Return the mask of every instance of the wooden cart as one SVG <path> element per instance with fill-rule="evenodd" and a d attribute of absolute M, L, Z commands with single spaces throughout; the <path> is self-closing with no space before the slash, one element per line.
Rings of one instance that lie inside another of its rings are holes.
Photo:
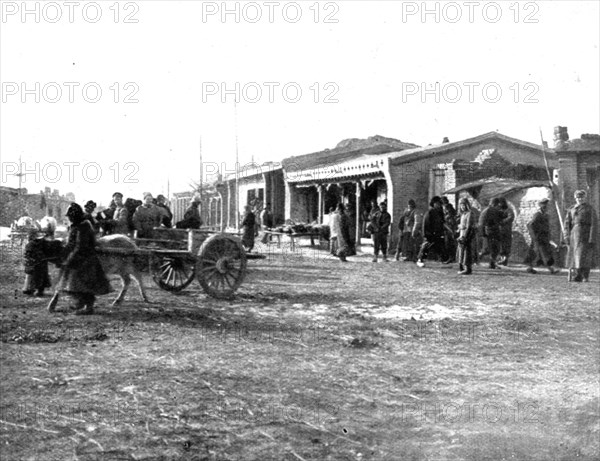
<path fill-rule="evenodd" d="M 196 277 L 204 291 L 210 296 L 221 299 L 231 298 L 242 283 L 246 275 L 247 261 L 247 256 L 239 238 L 234 234 L 220 233 L 204 230 L 191 230 L 155 228 L 151 239 L 134 239 L 139 248 L 139 254 L 148 258 L 148 264 L 155 283 L 162 289 L 172 292 L 178 292 L 186 288 Z"/>

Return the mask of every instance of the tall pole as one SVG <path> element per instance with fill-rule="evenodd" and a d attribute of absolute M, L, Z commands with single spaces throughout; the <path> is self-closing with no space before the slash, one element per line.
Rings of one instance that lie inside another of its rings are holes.
<path fill-rule="evenodd" d="M 19 159 L 19 172 L 13 175 L 18 177 L 18 191 L 17 195 L 18 197 L 17 199 L 22 212 L 19 213 L 23 213 L 25 208 L 24 203 L 22 199 L 22 190 L 21 192 L 22 184 L 22 177 L 26 175 L 22 172 L 22 159 L 20 154 Z"/>
<path fill-rule="evenodd" d="M 239 160 L 238 137 L 238 127 L 237 108 L 237 104 L 234 98 L 234 117 L 235 139 L 235 203 L 236 229 L 239 229 L 239 191 Z"/>
<path fill-rule="evenodd" d="M 199 144 L 199 153 L 200 173 L 200 179 L 199 183 L 200 191 L 200 198 L 202 199 L 203 179 L 203 167 L 202 146 L 202 139 L 200 135 Z"/>
<path fill-rule="evenodd" d="M 202 146 L 202 137 L 200 136 L 199 140 L 199 144 L 200 176 L 199 188 L 200 200 L 200 215 L 202 216 L 203 210 L 204 212 L 204 207 L 202 203 L 203 177 L 203 167 Z"/>
<path fill-rule="evenodd" d="M 554 193 L 554 185 L 550 171 L 546 153 L 545 144 L 543 137 L 542 131 L 540 126 L 539 130 L 541 139 L 543 156 L 549 183 L 549 186 L 552 193 L 560 225 L 562 234 L 561 238 L 565 236 L 565 229 L 560 209 L 556 195 L 558 195 Z"/>

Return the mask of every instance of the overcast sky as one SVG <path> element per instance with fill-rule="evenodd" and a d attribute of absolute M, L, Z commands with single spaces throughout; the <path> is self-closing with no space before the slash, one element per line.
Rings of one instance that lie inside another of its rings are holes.
<path fill-rule="evenodd" d="M 599 58 L 600 14 L 598 1 L 486 2 L 426 2 L 430 13 L 423 16 L 423 2 L 377 1 L 299 2 L 226 2 L 232 13 L 222 17 L 223 2 L 165 1 L 110 2 L 26 2 L 31 12 L 23 16 L 22 2 L 3 2 L 0 36 L 0 78 L 2 82 L 0 137 L 3 185 L 16 187 L 19 181 L 12 174 L 20 154 L 27 169 L 34 171 L 39 163 L 39 177 L 29 173 L 23 185 L 35 193 L 46 186 L 74 192 L 80 203 L 92 198 L 106 204 L 115 189 L 139 198 L 144 191 L 161 193 L 183 191 L 200 176 L 199 154 L 200 136 L 204 161 L 233 170 L 236 155 L 234 102 L 236 82 L 240 89 L 236 112 L 240 164 L 275 160 L 334 147 L 342 139 L 382 135 L 421 145 L 440 142 L 446 135 L 452 141 L 494 131 L 539 144 L 539 126 L 552 146 L 553 126 L 568 126 L 571 137 L 600 132 Z M 234 93 L 221 94 L 221 84 Z"/>

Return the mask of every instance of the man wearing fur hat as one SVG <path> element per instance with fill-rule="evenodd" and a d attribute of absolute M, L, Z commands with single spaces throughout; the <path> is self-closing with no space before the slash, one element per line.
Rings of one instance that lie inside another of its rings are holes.
<path fill-rule="evenodd" d="M 588 281 L 592 264 L 595 240 L 598 230 L 598 219 L 594 209 L 586 202 L 587 198 L 586 192 L 582 190 L 575 191 L 576 204 L 568 210 L 565 221 L 565 238 L 569 246 L 568 263 L 568 267 L 577 271 L 573 280 L 574 282 Z"/>

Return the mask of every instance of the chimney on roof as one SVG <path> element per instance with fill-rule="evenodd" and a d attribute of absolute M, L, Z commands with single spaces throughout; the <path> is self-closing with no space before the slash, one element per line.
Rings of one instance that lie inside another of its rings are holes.
<path fill-rule="evenodd" d="M 543 147 L 546 149 L 548 149 L 549 145 L 548 147 L 548 143 L 547 141 L 543 141 Z"/>
<path fill-rule="evenodd" d="M 442 143 L 449 143 L 449 139 L 448 137 L 444 137 Z"/>
<path fill-rule="evenodd" d="M 554 141 L 555 147 L 558 147 L 560 144 L 569 140 L 568 129 L 567 127 L 556 126 L 554 129 Z"/>

